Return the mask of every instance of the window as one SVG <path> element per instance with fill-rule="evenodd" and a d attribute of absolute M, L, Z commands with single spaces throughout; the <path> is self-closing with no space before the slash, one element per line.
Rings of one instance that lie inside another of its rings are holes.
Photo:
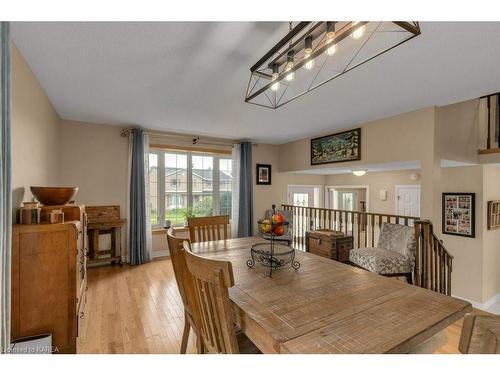
<path fill-rule="evenodd" d="M 151 150 L 150 155 L 150 197 L 151 223 L 153 227 L 163 227 L 166 220 L 170 220 L 172 226 L 184 226 L 189 215 L 198 217 L 216 215 L 231 215 L 232 199 L 232 159 L 226 155 L 202 154 L 204 153 Z"/>

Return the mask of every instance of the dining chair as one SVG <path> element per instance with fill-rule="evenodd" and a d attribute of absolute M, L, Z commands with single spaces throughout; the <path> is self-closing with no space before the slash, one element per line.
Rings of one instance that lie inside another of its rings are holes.
<path fill-rule="evenodd" d="M 185 256 L 187 267 L 193 279 L 193 287 L 197 310 L 195 312 L 199 326 L 199 332 L 202 340 L 201 353 L 235 354 L 240 353 L 260 353 L 254 344 L 241 332 L 237 336 L 228 289 L 234 285 L 234 279 L 231 261 L 206 258 L 193 253 L 187 240 L 184 244 Z M 243 348 L 243 344 L 248 346 Z"/>
<path fill-rule="evenodd" d="M 190 239 L 191 243 L 213 241 L 218 240 L 222 240 L 230 238 L 228 227 L 229 223 L 229 215 L 222 215 L 220 216 L 194 217 L 188 218 L 188 223 Z"/>
<path fill-rule="evenodd" d="M 500 316 L 496 315 L 487 315 L 467 314 L 464 318 L 459 344 L 459 351 L 464 354 L 500 354 Z"/>
<path fill-rule="evenodd" d="M 189 294 L 193 292 L 193 281 L 186 264 L 183 242 L 186 241 L 186 246 L 190 246 L 188 241 L 183 238 L 175 237 L 171 227 L 167 232 L 167 241 L 175 277 L 184 308 L 184 325 L 180 353 L 185 355 L 189 337 L 190 329 L 192 329 L 196 336 L 196 345 L 200 351 L 201 340 L 197 326 L 194 317 L 194 297 Z"/>

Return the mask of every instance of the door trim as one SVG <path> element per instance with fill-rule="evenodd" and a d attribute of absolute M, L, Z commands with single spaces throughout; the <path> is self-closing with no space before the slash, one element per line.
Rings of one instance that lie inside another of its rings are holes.
<path fill-rule="evenodd" d="M 299 184 L 287 184 L 287 186 L 286 203 L 289 204 L 293 205 L 293 202 L 289 203 L 290 201 L 290 192 L 291 188 L 312 188 L 319 189 L 319 197 L 321 201 L 322 191 L 324 186 L 323 185 L 319 185 L 303 184 L 305 185 Z M 320 202 L 317 202 L 316 207 L 321 207 Z"/>
<path fill-rule="evenodd" d="M 421 213 L 421 186 L 420 184 L 416 184 L 410 185 L 412 184 L 406 185 L 395 185 L 394 196 L 394 214 L 399 215 L 399 209 L 398 190 L 401 188 L 418 188 L 419 192 L 419 202 L 420 206 L 419 207 L 419 217 Z"/>
<path fill-rule="evenodd" d="M 328 193 L 330 188 L 336 189 L 334 188 L 342 189 L 347 188 L 362 189 L 366 189 L 366 212 L 370 212 L 369 209 L 370 185 L 326 185 L 325 188 L 325 198 L 324 196 L 325 202 L 324 207 L 329 209 L 330 204 L 329 199 L 329 195 Z"/>

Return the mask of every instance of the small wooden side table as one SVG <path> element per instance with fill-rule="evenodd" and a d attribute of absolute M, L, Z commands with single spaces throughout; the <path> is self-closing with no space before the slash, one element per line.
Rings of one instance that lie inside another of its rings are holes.
<path fill-rule="evenodd" d="M 101 222 L 93 222 L 88 224 L 89 248 L 89 263 L 107 262 L 111 261 L 112 265 L 117 262 L 121 265 L 121 229 L 126 221 L 124 218 L 120 220 Z M 111 248 L 106 250 L 99 250 L 99 236 L 102 234 L 111 234 Z"/>
<path fill-rule="evenodd" d="M 88 224 L 87 232 L 89 239 L 89 264 L 101 263 L 122 264 L 121 257 L 121 230 L 127 219 L 120 218 L 120 206 L 87 206 Z M 99 245 L 99 237 L 103 234 L 111 234 L 111 245 L 110 249 L 100 250 Z"/>
<path fill-rule="evenodd" d="M 345 235 L 344 233 L 327 229 L 318 229 L 318 230 L 306 232 L 306 251 L 318 255 L 345 263 L 349 263 L 349 254 L 353 247 L 353 236 Z"/>

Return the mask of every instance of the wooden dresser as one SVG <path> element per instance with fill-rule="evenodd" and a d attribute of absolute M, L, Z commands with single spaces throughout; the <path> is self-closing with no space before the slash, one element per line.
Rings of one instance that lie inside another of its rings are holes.
<path fill-rule="evenodd" d="M 12 312 L 11 331 L 13 340 L 28 336 L 51 333 L 54 351 L 61 353 L 76 353 L 76 342 L 80 322 L 84 315 L 87 279 L 86 264 L 86 237 L 85 232 L 86 220 L 83 206 L 74 206 L 71 209 L 80 220 L 66 221 L 62 224 L 14 225 L 12 237 Z M 76 218 L 69 214 L 63 209 L 65 220 Z"/>
<path fill-rule="evenodd" d="M 327 229 L 318 229 L 318 230 L 306 232 L 306 251 L 314 254 L 345 263 L 349 263 L 349 254 L 353 247 L 353 237 L 345 235 L 344 233 Z"/>

